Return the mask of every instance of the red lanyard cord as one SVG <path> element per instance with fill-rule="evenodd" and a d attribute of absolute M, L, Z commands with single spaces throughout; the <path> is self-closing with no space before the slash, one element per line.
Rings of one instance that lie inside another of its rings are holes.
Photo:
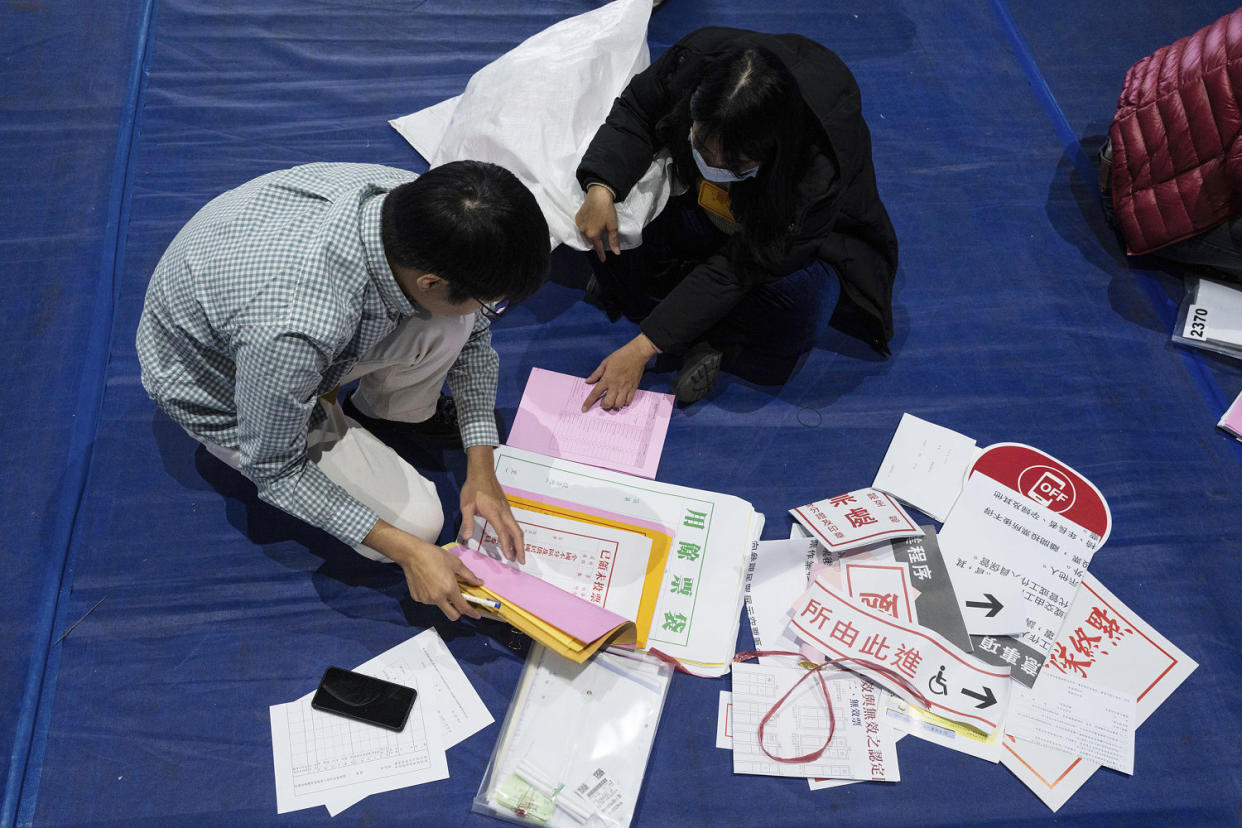
<path fill-rule="evenodd" d="M 758 729 L 759 747 L 767 757 L 779 763 L 810 763 L 820 758 L 830 744 L 835 732 L 835 715 L 824 677 L 821 671 L 829 664 L 825 662 L 808 668 L 804 675 L 773 705 L 761 720 Z M 782 706 L 806 679 L 813 675 L 818 679 L 828 713 L 829 725 L 828 734 L 823 745 L 813 752 L 795 757 L 784 757 L 776 756 L 767 749 L 764 738 L 767 723 L 776 715 Z M 742 662 L 761 656 L 790 656 L 800 659 L 803 664 L 809 664 L 800 653 L 788 651 L 748 651 L 736 654 L 733 662 Z"/>
<path fill-rule="evenodd" d="M 801 653 L 789 651 L 745 651 L 734 655 L 733 662 L 744 662 L 760 656 L 791 656 L 799 659 L 802 664 L 808 666 L 807 672 L 774 704 L 760 721 L 758 732 L 759 747 L 766 756 L 776 762 L 793 764 L 814 762 L 821 757 L 831 742 L 835 732 L 835 715 L 822 670 L 833 663 L 852 662 L 882 675 L 900 686 L 916 698 L 926 710 L 931 705 L 924 695 L 903 676 L 884 665 L 862 659 L 843 657 L 812 665 Z M 828 734 L 823 745 L 813 752 L 795 757 L 782 757 L 771 754 L 764 742 L 766 725 L 804 681 L 813 675 L 818 679 L 829 716 Z M 843 678 L 846 674 L 832 678 Z"/>

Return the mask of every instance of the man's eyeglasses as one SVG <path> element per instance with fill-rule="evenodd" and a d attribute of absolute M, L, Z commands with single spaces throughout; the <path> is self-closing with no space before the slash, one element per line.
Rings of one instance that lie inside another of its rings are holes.
<path fill-rule="evenodd" d="M 509 300 L 499 300 L 491 303 L 487 303 L 477 299 L 475 301 L 479 302 L 481 312 L 487 319 L 496 319 L 503 315 L 509 306 Z"/>

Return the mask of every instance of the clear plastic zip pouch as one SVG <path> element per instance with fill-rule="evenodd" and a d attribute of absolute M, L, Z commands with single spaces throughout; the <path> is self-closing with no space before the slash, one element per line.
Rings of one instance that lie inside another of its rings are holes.
<path fill-rule="evenodd" d="M 673 669 L 669 664 L 653 656 L 617 648 L 601 651 L 582 665 L 574 663 L 537 644 L 532 648 L 472 810 L 511 822 L 565 828 L 620 828 L 631 823 Z"/>
<path fill-rule="evenodd" d="M 1242 359 L 1242 286 L 1217 282 L 1211 280 L 1186 278 L 1186 293 L 1181 303 L 1171 338 L 1174 342 L 1207 350 L 1237 359 Z"/>

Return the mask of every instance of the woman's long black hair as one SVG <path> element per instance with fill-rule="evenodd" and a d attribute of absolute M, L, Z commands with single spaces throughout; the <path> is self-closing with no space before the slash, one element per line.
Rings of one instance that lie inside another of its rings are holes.
<path fill-rule="evenodd" d="M 697 124 L 697 136 L 702 143 L 717 139 L 727 167 L 735 171 L 745 168 L 742 156 L 760 163 L 756 177 L 730 185 L 733 213 L 741 224 L 742 242 L 753 261 L 766 270 L 776 265 L 785 255 L 788 239 L 796 221 L 798 184 L 806 169 L 815 129 L 795 78 L 779 58 L 764 48 L 752 46 L 729 51 L 707 65 L 700 81 L 675 110 L 680 140 L 671 142 L 678 176 L 684 181 L 693 181 L 698 175 L 687 140 L 691 122 Z"/>

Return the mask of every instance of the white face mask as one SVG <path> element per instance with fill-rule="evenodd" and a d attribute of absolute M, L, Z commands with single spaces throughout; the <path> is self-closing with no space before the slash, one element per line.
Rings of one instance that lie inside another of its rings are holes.
<path fill-rule="evenodd" d="M 743 181 L 755 177 L 759 169 L 758 165 L 741 174 L 737 174 L 728 169 L 715 167 L 708 165 L 695 145 L 693 137 L 693 131 L 690 132 L 689 139 L 694 160 L 703 178 L 714 183 L 733 183 Z"/>

